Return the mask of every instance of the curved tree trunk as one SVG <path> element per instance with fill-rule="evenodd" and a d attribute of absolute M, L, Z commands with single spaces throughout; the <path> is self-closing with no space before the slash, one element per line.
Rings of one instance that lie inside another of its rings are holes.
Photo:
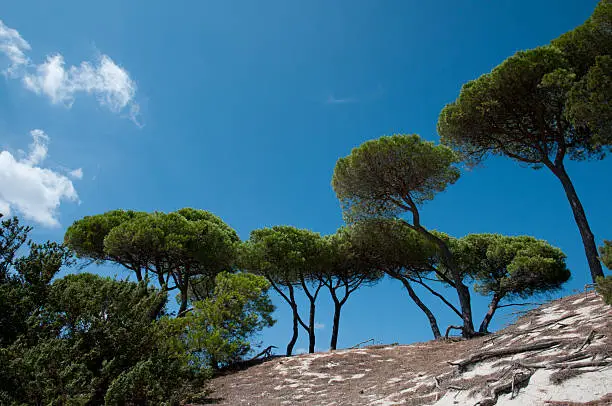
<path fill-rule="evenodd" d="M 299 330 L 298 321 L 299 317 L 297 305 L 295 302 L 295 298 L 294 293 L 293 286 L 289 285 L 289 296 L 291 301 L 290 305 L 292 309 L 293 325 L 293 330 L 291 339 L 288 344 L 286 350 L 286 355 L 291 356 L 299 335 Z"/>
<path fill-rule="evenodd" d="M 143 280 L 142 273 L 141 269 L 138 267 L 137 266 L 134 270 L 136 275 L 137 282 L 141 282 Z"/>
<path fill-rule="evenodd" d="M 410 282 L 398 274 L 393 272 L 389 275 L 401 281 L 407 290 L 410 297 L 425 314 L 429 321 L 431 329 L 435 339 L 441 338 L 441 335 L 436 318 L 429 308 L 422 302 L 415 292 L 410 284 Z"/>
<path fill-rule="evenodd" d="M 297 306 L 293 306 L 292 308 L 293 318 L 293 327 L 292 336 L 287 346 L 286 351 L 286 356 L 291 356 L 299 335 L 299 331 L 297 311 Z"/>
<path fill-rule="evenodd" d="M 316 300 L 323 283 L 319 282 L 319 286 L 315 289 L 314 294 L 309 291 L 306 281 L 303 276 L 300 278 L 300 282 L 304 291 L 310 303 L 309 310 L 309 321 L 307 326 L 302 324 L 302 325 L 308 333 L 309 337 L 309 353 L 314 353 L 315 351 L 316 336 L 315 333 L 315 322 Z"/>
<path fill-rule="evenodd" d="M 445 242 L 418 224 L 415 228 L 418 231 L 435 244 L 440 250 L 444 260 L 444 265 L 448 267 L 451 272 L 453 281 L 458 295 L 461 311 L 463 323 L 462 333 L 464 337 L 469 338 L 475 335 L 474 327 L 471 306 L 471 299 L 469 289 L 463 282 L 462 276 L 455 266 L 451 251 L 450 250 Z"/>
<path fill-rule="evenodd" d="M 571 180 L 562 163 L 550 168 L 560 181 L 563 187 L 573 212 L 576 223 L 579 229 L 593 282 L 595 282 L 598 276 L 604 276 L 602 266 L 598 258 L 598 253 L 593 234 L 590 227 L 583 207 Z"/>
<path fill-rule="evenodd" d="M 479 333 L 488 333 L 488 327 L 496 311 L 500 301 L 503 298 L 496 293 L 495 293 L 492 298 L 488 308 L 488 310 L 481 323 L 479 329 Z"/>
<path fill-rule="evenodd" d="M 179 310 L 177 314 L 177 317 L 183 317 L 186 313 L 187 308 L 188 304 L 188 286 L 181 286 L 180 288 L 179 286 L 180 292 L 180 294 L 181 302 Z"/>
<path fill-rule="evenodd" d="M 290 306 L 292 310 L 292 317 L 293 329 L 292 336 L 287 346 L 286 351 L 286 356 L 291 356 L 299 335 L 299 327 L 300 319 L 297 304 L 295 301 L 295 296 L 293 284 L 285 282 L 283 286 L 286 286 L 288 290 L 289 296 L 287 296 L 272 278 L 268 275 L 264 275 L 272 287 Z"/>

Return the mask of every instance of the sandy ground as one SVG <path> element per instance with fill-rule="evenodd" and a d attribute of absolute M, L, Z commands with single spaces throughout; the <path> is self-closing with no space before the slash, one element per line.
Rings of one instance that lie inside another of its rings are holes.
<path fill-rule="evenodd" d="M 441 340 L 402 346 L 375 346 L 356 349 L 275 358 L 248 369 L 213 379 L 212 397 L 218 405 L 435 405 L 441 406 L 472 405 L 612 405 L 612 307 L 605 305 L 599 296 L 591 292 L 568 297 L 548 303 L 518 319 L 516 323 L 497 333 L 470 340 Z"/>

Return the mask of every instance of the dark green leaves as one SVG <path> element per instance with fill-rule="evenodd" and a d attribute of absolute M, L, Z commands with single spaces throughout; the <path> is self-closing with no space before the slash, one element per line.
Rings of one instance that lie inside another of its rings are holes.
<path fill-rule="evenodd" d="M 452 165 L 458 160 L 449 148 L 424 141 L 417 135 L 393 135 L 366 142 L 352 151 L 350 155 L 337 161 L 332 181 L 332 185 L 347 215 L 351 218 L 363 216 L 373 216 L 392 217 L 403 212 L 415 210 L 418 205 L 433 198 L 436 193 L 444 191 L 447 186 L 455 182 L 459 176 L 459 170 Z"/>
<path fill-rule="evenodd" d="M 490 154 L 506 156 L 536 167 L 558 165 L 567 154 L 572 159 L 600 158 L 610 144 L 612 108 L 610 102 L 612 97 L 610 53 L 612 49 L 612 1 L 602 0 L 591 17 L 584 24 L 552 41 L 552 45 L 519 52 L 510 57 L 490 72 L 464 85 L 457 100 L 444 108 L 439 117 L 438 130 L 443 142 L 462 154 L 465 159 L 474 164 Z"/>
<path fill-rule="evenodd" d="M 612 269 L 612 241 L 606 240 L 603 245 L 604 246 L 599 247 L 599 251 L 601 260 L 608 269 Z"/>
<path fill-rule="evenodd" d="M 545 241 L 526 236 L 505 236 L 497 234 L 471 234 L 459 239 L 451 239 L 450 246 L 457 264 L 465 275 L 475 281 L 474 290 L 486 295 L 495 293 L 500 298 L 507 296 L 527 297 L 535 294 L 553 291 L 561 288 L 562 284 L 569 279 L 570 273 L 565 264 L 565 256 L 561 250 L 552 246 Z"/>
<path fill-rule="evenodd" d="M 250 339 L 264 328 L 272 326 L 275 322 L 271 315 L 274 309 L 268 294 L 269 284 L 264 277 L 246 273 L 231 274 L 223 272 L 216 276 L 214 291 L 211 296 L 202 301 L 194 301 L 193 308 L 183 319 L 175 319 L 174 323 L 181 323 L 185 328 L 185 349 L 189 355 L 194 365 L 202 364 L 206 367 L 218 368 L 240 360 L 252 349 Z"/>
<path fill-rule="evenodd" d="M 276 227 L 259 229 L 252 232 L 249 240 L 245 245 L 243 251 L 243 266 L 250 271 L 263 275 L 282 284 L 297 283 L 300 278 L 309 278 L 309 274 L 316 274 L 318 270 L 324 269 L 325 253 L 325 243 L 320 234 L 308 230 L 287 226 L 274 226 Z"/>
<path fill-rule="evenodd" d="M 502 155 L 537 166 L 554 160 L 559 148 L 576 144 L 582 135 L 576 132 L 563 117 L 566 94 L 573 78 L 562 52 L 552 47 L 542 47 L 527 51 L 521 51 L 509 58 L 491 72 L 464 85 L 457 100 L 444 108 L 439 116 L 438 131 L 443 143 L 450 146 L 472 163 L 478 162 L 489 154 Z"/>

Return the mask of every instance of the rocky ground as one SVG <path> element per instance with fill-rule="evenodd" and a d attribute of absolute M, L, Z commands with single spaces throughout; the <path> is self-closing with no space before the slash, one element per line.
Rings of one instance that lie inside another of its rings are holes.
<path fill-rule="evenodd" d="M 216 378 L 212 382 L 213 397 L 219 405 L 452 405 L 612 405 L 612 307 L 605 305 L 597 294 L 590 292 L 571 296 L 548 303 L 522 316 L 512 325 L 494 334 L 470 340 L 441 340 L 409 345 L 381 346 L 275 358 L 241 371 Z"/>

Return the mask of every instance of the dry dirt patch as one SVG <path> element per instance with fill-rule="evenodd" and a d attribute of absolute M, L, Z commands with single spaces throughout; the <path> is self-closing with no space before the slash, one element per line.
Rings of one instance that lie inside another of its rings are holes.
<path fill-rule="evenodd" d="M 454 405 L 542 405 L 611 404 L 612 392 L 612 310 L 594 293 L 583 293 L 551 302 L 526 314 L 509 327 L 494 334 L 470 340 L 442 340 L 408 345 L 368 347 L 357 349 L 275 358 L 249 369 L 213 379 L 214 396 L 222 405 Z"/>

